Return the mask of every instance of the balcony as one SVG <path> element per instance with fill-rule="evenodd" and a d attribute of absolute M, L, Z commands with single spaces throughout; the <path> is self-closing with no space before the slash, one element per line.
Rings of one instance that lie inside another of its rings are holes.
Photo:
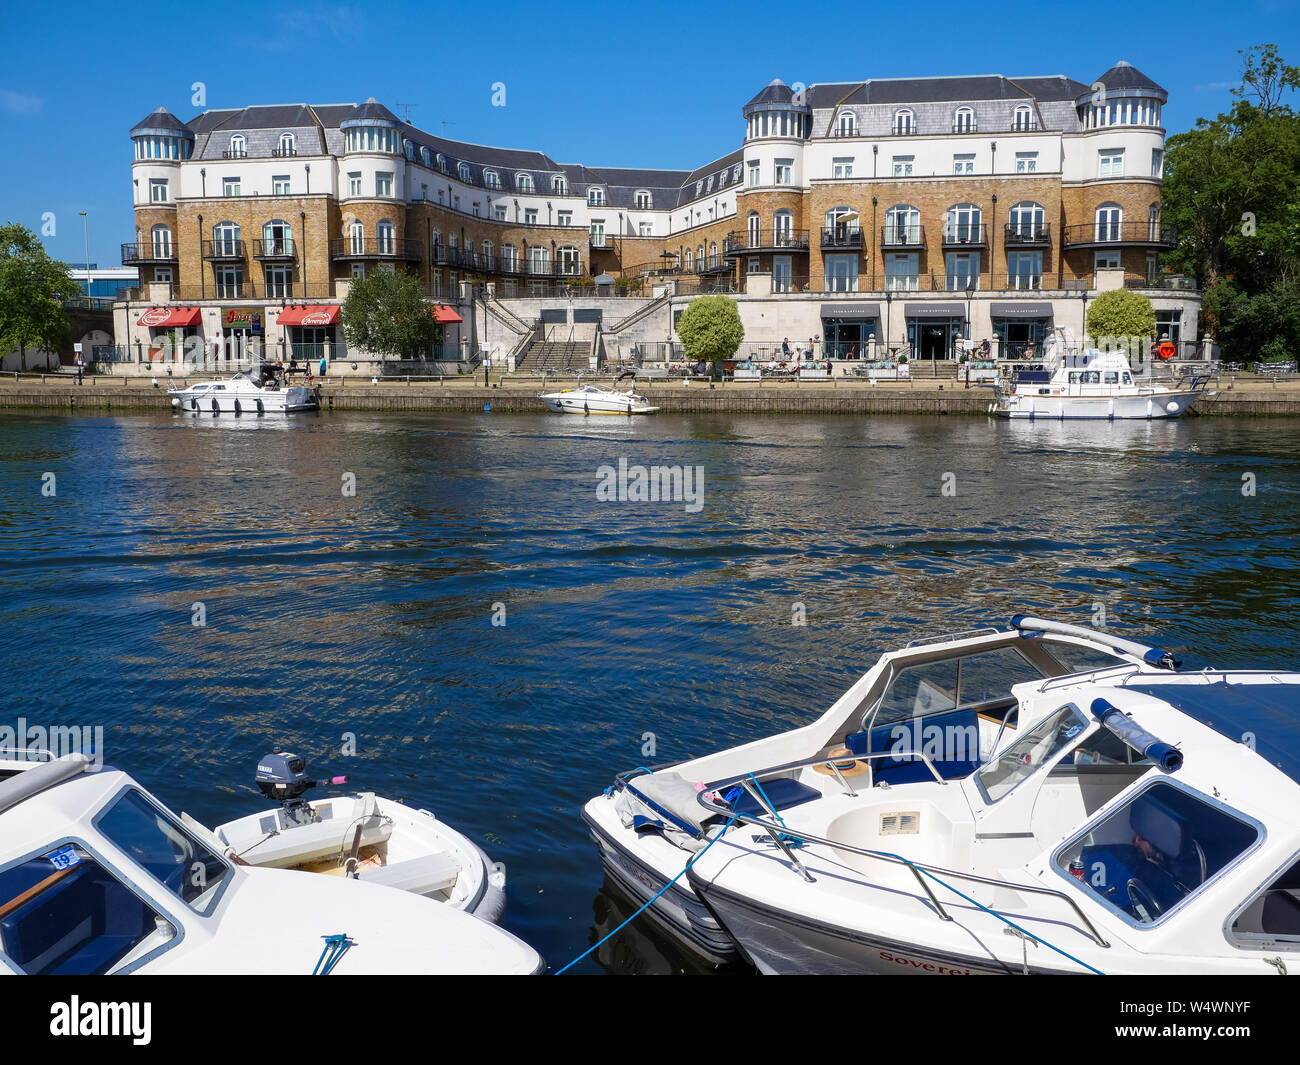
<path fill-rule="evenodd" d="M 615 245 L 613 236 L 592 234 L 589 239 L 589 245 L 592 250 L 606 250 L 613 249 Z"/>
<path fill-rule="evenodd" d="M 296 147 L 276 147 L 271 153 L 273 157 L 291 157 L 298 155 Z"/>
<path fill-rule="evenodd" d="M 246 149 L 228 150 L 222 151 L 222 159 L 226 160 L 247 158 L 247 153 Z"/>
<path fill-rule="evenodd" d="M 141 242 L 139 243 L 125 243 L 121 245 L 121 260 L 123 265 L 159 263 L 177 263 L 176 246 L 170 242 Z"/>
<path fill-rule="evenodd" d="M 884 226 L 881 231 L 881 249 L 895 250 L 900 249 L 923 249 L 926 243 L 924 226 L 917 224 L 897 223 Z"/>
<path fill-rule="evenodd" d="M 821 232 L 821 246 L 823 250 L 861 250 L 863 246 L 863 238 L 862 231 L 859 227 L 838 226 L 831 228 L 823 228 Z"/>
<path fill-rule="evenodd" d="M 1004 231 L 1004 245 L 1009 248 L 1051 248 L 1050 223 L 1008 223 Z"/>
<path fill-rule="evenodd" d="M 1124 245 L 1172 248 L 1177 244 L 1176 230 L 1173 226 L 1149 221 L 1128 222 L 1100 222 L 1068 226 L 1064 230 L 1064 244 L 1066 248 L 1112 247 Z"/>
<path fill-rule="evenodd" d="M 369 260 L 392 261 L 419 261 L 421 257 L 421 242 L 415 239 L 388 237 L 347 237 L 330 240 L 330 258 L 337 261 L 362 261 Z"/>
<path fill-rule="evenodd" d="M 295 257 L 295 248 L 292 238 L 282 238 L 270 240 L 258 239 L 253 241 L 253 257 L 258 260 L 269 261 L 292 261 Z"/>
<path fill-rule="evenodd" d="M 202 258 L 209 261 L 242 261 L 245 257 L 245 245 L 241 238 L 224 238 L 215 240 L 207 240 L 202 242 Z"/>
<path fill-rule="evenodd" d="M 987 247 L 987 225 L 979 223 L 957 223 L 944 225 L 942 232 L 942 245 L 944 249 L 977 248 Z"/>
<path fill-rule="evenodd" d="M 807 252 L 809 248 L 809 231 L 784 230 L 771 233 L 749 233 L 731 232 L 724 242 L 724 251 L 727 256 L 734 256 L 741 253 L 778 252 Z"/>

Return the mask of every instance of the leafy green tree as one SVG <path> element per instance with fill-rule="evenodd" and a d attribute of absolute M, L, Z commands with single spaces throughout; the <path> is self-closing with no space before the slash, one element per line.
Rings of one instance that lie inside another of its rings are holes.
<path fill-rule="evenodd" d="M 433 321 L 430 305 L 424 301 L 419 279 L 411 274 L 378 270 L 352 282 L 340 313 L 340 319 L 348 346 L 391 358 L 426 355 L 432 346 L 441 342 L 442 328 Z"/>
<path fill-rule="evenodd" d="M 69 328 L 62 300 L 77 293 L 78 287 L 69 275 L 65 264 L 50 258 L 36 234 L 20 224 L 12 223 L 0 227 L 0 353 L 19 349 L 22 369 L 26 369 L 26 351 L 30 347 L 55 351 L 67 340 Z"/>
<path fill-rule="evenodd" d="M 1106 342 L 1105 338 L 1148 338 L 1155 334 L 1155 314 L 1150 300 L 1139 293 L 1124 289 L 1114 289 L 1101 294 L 1089 306 L 1087 314 L 1087 333 L 1106 347 L 1114 347 L 1114 340 Z"/>
<path fill-rule="evenodd" d="M 725 295 L 705 295 L 692 301 L 678 321 L 677 331 L 689 360 L 719 362 L 733 357 L 744 337 L 744 329 L 735 301 Z"/>
<path fill-rule="evenodd" d="M 1194 274 L 1205 294 L 1203 305 L 1208 331 L 1215 335 L 1226 358 L 1243 361 L 1292 357 L 1300 350 L 1300 308 L 1295 299 L 1300 280 L 1300 117 L 1283 100 L 1300 87 L 1300 69 L 1283 63 L 1274 45 L 1262 45 L 1243 52 L 1242 85 L 1232 91 L 1237 99 L 1230 111 L 1213 120 L 1199 119 L 1194 130 L 1168 138 L 1161 218 L 1178 226 L 1179 247 L 1165 258 L 1173 268 Z"/>

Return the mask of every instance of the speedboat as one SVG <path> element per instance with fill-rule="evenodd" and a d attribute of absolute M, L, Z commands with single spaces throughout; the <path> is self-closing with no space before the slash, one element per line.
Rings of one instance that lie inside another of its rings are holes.
<path fill-rule="evenodd" d="M 394 887 L 249 865 L 223 855 L 224 844 L 199 824 L 178 817 L 127 774 L 76 752 L 54 760 L 47 753 L 24 751 L 0 757 L 0 971 L 66 975 L 128 974 L 399 974 L 538 973 L 543 965 L 538 953 L 509 933 L 460 909 Z"/>
<path fill-rule="evenodd" d="M 947 776 L 938 757 L 922 767 L 928 779 L 864 788 L 848 777 L 813 795 L 797 793 L 818 765 L 805 760 L 733 776 L 717 785 L 704 807 L 733 826 L 688 869 L 689 884 L 763 973 L 1275 975 L 1300 967 L 1300 731 L 1300 673 L 1217 670 L 1180 674 L 1126 665 L 1115 670 L 1016 684 L 1017 721 L 972 772 Z M 749 783 L 762 804 L 758 815 L 739 814 L 724 799 L 729 788 Z"/>
<path fill-rule="evenodd" d="M 169 395 L 173 409 L 203 413 L 229 413 L 242 414 L 289 413 L 318 409 L 319 402 L 313 390 L 305 386 L 280 387 L 270 366 L 264 366 L 259 370 L 237 373 L 231 379 L 196 383 L 182 390 L 169 386 Z"/>
<path fill-rule="evenodd" d="M 592 385 L 585 385 L 552 393 L 539 393 L 539 397 L 551 412 L 589 415 L 628 415 L 657 413 L 659 408 L 650 405 L 646 398 L 631 391 L 623 392 Z"/>
<path fill-rule="evenodd" d="M 1072 419 L 1137 420 L 1177 419 L 1205 393 L 1210 377 L 1196 376 L 1171 386 L 1153 383 L 1139 384 L 1123 352 L 1086 349 L 1070 352 L 1053 344 L 1043 362 L 1013 369 L 1010 379 L 993 384 L 995 397 L 989 412 L 1008 419 Z"/>
<path fill-rule="evenodd" d="M 800 728 L 682 763 L 619 773 L 611 786 L 584 806 L 582 815 L 608 874 L 680 943 L 714 965 L 734 961 L 739 953 L 736 938 L 686 875 L 686 866 L 727 827 L 725 838 L 751 838 L 754 830 L 729 819 L 763 813 L 764 793 L 784 817 L 786 808 L 839 792 L 847 781 L 860 794 L 878 796 L 905 783 L 929 778 L 931 763 L 944 781 L 971 775 L 1008 735 L 1014 736 L 1020 699 L 1012 687 L 1020 683 L 1054 683 L 1089 669 L 1173 667 L 1170 653 L 1093 629 L 1021 617 L 1004 629 L 990 628 L 917 641 L 886 654 L 817 720 Z M 700 796 L 719 793 L 721 783 L 739 778 L 744 783 L 722 788 L 729 814 L 703 804 Z M 765 768 L 796 763 L 799 769 L 761 775 Z"/>
<path fill-rule="evenodd" d="M 365 791 L 308 801 L 303 796 L 318 783 L 307 775 L 305 760 L 290 752 L 277 751 L 259 759 L 255 781 L 263 795 L 280 803 L 277 808 L 247 815 L 215 829 L 224 856 L 261 868 L 293 869 L 400 888 L 468 912 L 486 921 L 499 922 L 505 909 L 505 868 L 491 861 L 480 848 L 425 809 L 418 809 Z M 347 783 L 347 777 L 333 777 L 320 783 L 335 786 Z"/>

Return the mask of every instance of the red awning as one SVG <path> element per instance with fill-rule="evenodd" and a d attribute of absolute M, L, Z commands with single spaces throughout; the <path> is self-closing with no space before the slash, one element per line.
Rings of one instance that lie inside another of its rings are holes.
<path fill-rule="evenodd" d="M 340 309 L 338 305 L 288 307 L 280 312 L 278 318 L 278 325 L 303 326 L 325 326 L 337 323 Z"/>
<path fill-rule="evenodd" d="M 138 325 L 156 328 L 179 327 L 198 325 L 201 317 L 199 308 L 154 307 L 143 313 L 138 320 Z"/>
<path fill-rule="evenodd" d="M 432 313 L 436 322 L 440 324 L 449 324 L 460 323 L 464 320 L 452 307 L 445 305 L 434 305 L 432 308 Z"/>

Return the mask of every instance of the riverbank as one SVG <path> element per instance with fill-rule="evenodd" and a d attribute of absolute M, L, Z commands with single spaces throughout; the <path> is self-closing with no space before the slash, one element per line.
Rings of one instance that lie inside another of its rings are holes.
<path fill-rule="evenodd" d="M 825 381 L 729 382 L 711 386 L 703 381 L 640 381 L 636 388 L 665 413 L 949 414 L 986 415 L 992 396 L 989 387 L 964 387 L 960 382 L 927 380 L 868 383 L 847 379 Z M 512 378 L 506 375 L 485 386 L 481 378 L 411 379 L 384 380 L 377 384 L 353 378 L 318 379 L 322 411 L 451 411 L 482 412 L 486 406 L 497 413 L 540 412 L 546 409 L 537 397 L 543 386 L 536 378 Z M 80 411 L 170 410 L 166 380 L 183 389 L 195 379 L 175 377 L 152 384 L 151 379 L 87 376 L 79 387 L 70 375 L 50 374 L 0 378 L 0 408 Z M 1300 417 L 1300 381 L 1281 381 L 1244 375 L 1223 381 L 1214 395 L 1201 399 L 1192 414 Z M 578 382 L 551 379 L 545 386 L 548 391 L 572 386 Z"/>

